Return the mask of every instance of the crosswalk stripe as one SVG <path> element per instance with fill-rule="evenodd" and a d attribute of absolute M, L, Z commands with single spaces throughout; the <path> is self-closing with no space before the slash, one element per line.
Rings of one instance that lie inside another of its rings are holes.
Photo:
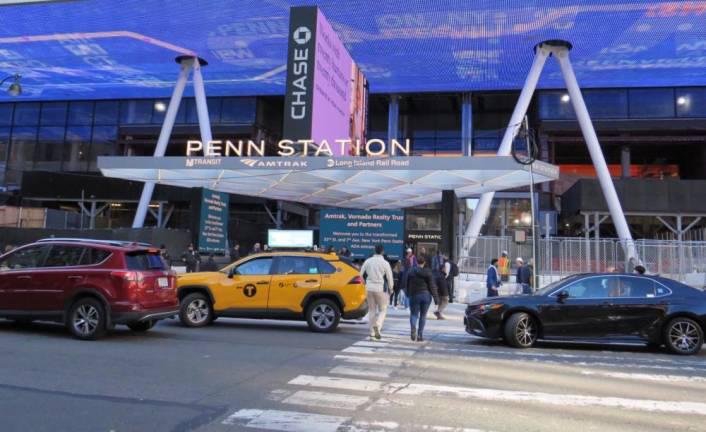
<path fill-rule="evenodd" d="M 358 376 L 380 378 L 389 378 L 393 370 L 391 367 L 377 366 L 370 367 L 358 366 L 337 366 L 331 369 L 329 373 L 333 374 Z"/>
<path fill-rule="evenodd" d="M 416 344 L 408 343 L 410 344 L 401 343 L 398 341 L 391 342 L 377 341 L 367 341 L 363 341 L 355 342 L 352 346 L 362 347 L 381 348 L 395 349 L 408 350 L 415 350 L 419 349 L 420 345 L 415 343 Z"/>
<path fill-rule="evenodd" d="M 329 377 L 305 376 L 299 376 L 289 384 L 356 390 L 366 392 L 381 391 L 390 395 L 411 396 L 452 397 L 462 399 L 470 399 L 503 402 L 522 402 L 566 406 L 573 406 L 582 407 L 595 406 L 653 412 L 681 414 L 692 414 L 706 416 L 706 403 L 683 401 L 670 401 L 579 395 L 493 389 L 485 388 L 465 387 L 425 384 L 385 383 L 378 381 L 365 380 L 333 379 Z"/>
<path fill-rule="evenodd" d="M 222 422 L 223 425 L 244 427 L 272 431 L 303 432 L 390 432 L 411 430 L 437 432 L 486 432 L 477 429 L 462 427 L 455 427 L 432 425 L 402 425 L 394 421 L 353 421 L 348 417 L 315 414 L 300 412 L 277 410 L 241 409 L 230 416 Z"/>
<path fill-rule="evenodd" d="M 282 400 L 283 403 L 311 407 L 317 407 L 350 410 L 355 410 L 362 405 L 370 402 L 370 398 L 366 396 L 361 396 L 315 391 L 301 390 Z"/>
<path fill-rule="evenodd" d="M 356 356 L 341 354 L 333 356 L 335 360 L 341 360 L 345 362 L 351 363 L 368 364 L 375 364 L 391 366 L 395 367 L 399 367 L 405 364 L 413 364 L 413 361 L 399 358 L 368 357 L 370 356 Z"/>
<path fill-rule="evenodd" d="M 609 378 L 626 379 L 630 380 L 647 381 L 674 383 L 706 383 L 706 377 L 694 376 L 670 375 L 641 374 L 637 373 L 607 372 L 609 371 L 596 371 L 582 370 L 580 374 L 588 376 L 600 376 Z"/>
<path fill-rule="evenodd" d="M 300 375 L 289 382 L 290 385 L 294 385 L 329 388 L 343 390 L 349 390 L 367 392 L 373 392 L 380 391 L 383 387 L 383 382 L 370 380 L 346 378 L 337 377 L 319 376 Z"/>
<path fill-rule="evenodd" d="M 349 417 L 333 416 L 289 411 L 250 409 L 241 409 L 224 420 L 221 424 L 233 426 L 240 426 L 275 431 L 300 432 L 336 432 L 342 424 L 348 421 Z"/>
<path fill-rule="evenodd" d="M 402 356 L 410 356 L 414 355 L 417 351 L 409 350 L 405 350 L 385 348 L 361 347 L 351 346 L 342 350 L 343 353 L 358 354 L 388 354 Z"/>

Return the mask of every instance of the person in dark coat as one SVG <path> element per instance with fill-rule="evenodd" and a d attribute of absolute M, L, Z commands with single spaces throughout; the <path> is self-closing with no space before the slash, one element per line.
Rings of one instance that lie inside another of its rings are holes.
<path fill-rule="evenodd" d="M 516 260 L 517 268 L 516 279 L 516 283 L 521 284 L 523 294 L 531 294 L 531 284 L 532 274 L 531 270 L 529 266 L 524 264 L 523 258 L 519 257 Z"/>
<path fill-rule="evenodd" d="M 213 253 L 210 253 L 208 258 L 206 262 L 201 265 L 201 269 L 199 270 L 206 272 L 216 272 L 220 269 L 218 265 L 215 261 L 215 257 Z"/>
<path fill-rule="evenodd" d="M 426 260 L 424 256 L 420 256 L 417 260 L 419 267 L 410 269 L 407 280 L 407 289 L 410 301 L 410 314 L 411 340 L 421 342 L 424 340 L 423 333 L 426 321 L 426 316 L 433 298 L 436 303 L 440 302 L 437 289 L 431 270 L 426 267 Z"/>
<path fill-rule="evenodd" d="M 494 258 L 491 263 L 487 270 L 486 286 L 487 288 L 487 297 L 493 297 L 498 296 L 498 289 L 501 284 L 497 266 L 498 262 L 498 259 Z"/>
<path fill-rule="evenodd" d="M 199 253 L 194 248 L 194 244 L 189 244 L 188 249 L 182 254 L 181 261 L 186 265 L 186 273 L 197 272 L 201 259 Z"/>

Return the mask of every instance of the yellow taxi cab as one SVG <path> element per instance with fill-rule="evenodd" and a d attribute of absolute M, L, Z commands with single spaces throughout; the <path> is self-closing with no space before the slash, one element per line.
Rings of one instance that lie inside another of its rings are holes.
<path fill-rule="evenodd" d="M 187 327 L 201 327 L 209 324 L 219 317 L 296 320 L 305 320 L 313 332 L 330 332 L 336 329 L 341 319 L 361 319 L 367 312 L 366 293 L 364 283 L 358 271 L 350 261 L 333 254 L 302 252 L 269 252 L 248 256 L 216 272 L 204 272 L 179 275 L 177 281 L 178 297 L 180 301 L 180 319 Z"/>

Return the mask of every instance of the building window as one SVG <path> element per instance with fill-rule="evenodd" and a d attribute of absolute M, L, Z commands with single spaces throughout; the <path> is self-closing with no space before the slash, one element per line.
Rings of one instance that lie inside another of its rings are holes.
<path fill-rule="evenodd" d="M 67 116 L 67 102 L 51 102 L 49 103 L 43 103 L 41 109 L 41 117 L 40 124 L 43 126 L 63 126 L 66 124 Z"/>
<path fill-rule="evenodd" d="M 549 92 L 543 92 L 539 94 L 538 101 L 539 115 L 541 119 L 552 120 L 571 120 L 576 119 L 571 101 L 566 91 L 551 91 Z"/>
<path fill-rule="evenodd" d="M 37 134 L 37 128 L 33 127 L 14 127 L 13 129 L 10 150 L 10 154 L 8 163 L 9 169 L 16 171 L 15 180 L 19 182 L 20 175 L 19 172 L 27 169 L 31 169 L 33 163 Z"/>
<path fill-rule="evenodd" d="M 62 159 L 63 159 L 63 170 L 68 171 L 86 171 L 88 167 L 87 163 L 89 154 L 89 150 L 91 139 L 91 126 L 68 126 L 66 133 L 66 141 L 64 147 Z"/>
<path fill-rule="evenodd" d="M 666 118 L 675 117 L 675 102 L 673 89 L 629 89 L 629 116 L 632 118 Z"/>
<path fill-rule="evenodd" d="M 680 88 L 676 90 L 676 101 L 677 117 L 697 117 L 701 118 L 706 117 L 706 88 Z"/>
<path fill-rule="evenodd" d="M 462 155 L 460 98 L 459 94 L 448 94 L 444 95 L 423 95 L 407 96 L 400 98 L 399 139 L 410 138 L 412 143 L 412 152 L 416 155 Z"/>
<path fill-rule="evenodd" d="M 93 134 L 91 148 L 89 168 L 90 171 L 97 171 L 97 157 L 102 156 L 112 156 L 116 154 L 117 131 L 117 126 L 97 126 L 93 128 Z"/>
<path fill-rule="evenodd" d="M 609 89 L 607 90 L 588 90 L 582 93 L 589 113 L 591 117 L 596 119 L 619 118 L 628 118 L 628 100 L 627 91 L 623 89 Z"/>
<path fill-rule="evenodd" d="M 69 104 L 68 125 L 93 125 L 93 118 L 94 102 L 86 102 L 72 102 Z"/>
<path fill-rule="evenodd" d="M 221 123 L 252 124 L 256 121 L 256 98 L 240 98 L 223 98 L 221 109 Z"/>
<path fill-rule="evenodd" d="M 118 124 L 119 116 L 119 103 L 116 101 L 98 101 L 95 105 L 95 109 L 94 120 L 96 125 L 114 125 Z"/>
<path fill-rule="evenodd" d="M 151 100 L 130 100 L 126 101 L 122 101 L 120 105 L 120 124 L 126 125 L 135 124 L 147 124 L 151 123 L 152 117 L 152 113 L 154 102 Z"/>
<path fill-rule="evenodd" d="M 411 214 L 409 212 L 406 216 L 406 228 L 410 231 L 441 231 L 441 215 L 437 213 Z"/>
<path fill-rule="evenodd" d="M 14 126 L 35 126 L 39 124 L 40 104 L 38 103 L 19 103 L 15 105 L 14 122 Z"/>
<path fill-rule="evenodd" d="M 209 115 L 210 124 L 215 124 L 220 123 L 221 106 L 222 98 L 207 98 L 207 108 Z M 198 113 L 196 107 L 195 99 L 191 98 L 184 100 L 186 111 L 186 118 L 185 122 L 188 124 L 198 124 Z"/>
<path fill-rule="evenodd" d="M 65 129 L 65 127 L 40 127 L 39 130 L 36 150 L 34 158 L 35 160 L 34 169 L 50 171 L 59 171 L 61 167 L 62 154 Z"/>
<path fill-rule="evenodd" d="M 13 118 L 14 104 L 0 104 L 0 126 L 11 126 L 12 124 Z"/>

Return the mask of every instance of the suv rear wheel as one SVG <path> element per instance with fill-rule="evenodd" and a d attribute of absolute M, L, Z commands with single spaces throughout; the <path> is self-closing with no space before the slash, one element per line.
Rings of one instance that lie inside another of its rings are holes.
<path fill-rule="evenodd" d="M 333 300 L 321 298 L 311 302 L 306 311 L 306 319 L 310 329 L 315 332 L 326 333 L 334 331 L 338 326 L 341 314 L 338 306 Z"/>
<path fill-rule="evenodd" d="M 75 301 L 69 310 L 67 325 L 70 331 L 76 338 L 84 340 L 93 340 L 101 338 L 106 333 L 106 320 L 105 309 L 100 301 L 89 297 L 85 297 Z"/>
<path fill-rule="evenodd" d="M 179 314 L 181 322 L 188 327 L 202 327 L 211 323 L 213 319 L 213 310 L 209 300 L 203 293 L 192 293 L 183 298 L 180 304 L 180 312 Z"/>
<path fill-rule="evenodd" d="M 683 317 L 671 320 L 665 328 L 664 333 L 664 341 L 667 347 L 672 353 L 684 355 L 689 355 L 698 353 L 701 349 L 704 342 L 704 338 L 703 331 L 698 323 L 691 319 Z"/>
<path fill-rule="evenodd" d="M 130 330 L 137 332 L 145 332 L 152 328 L 156 323 L 156 321 L 150 320 L 146 320 L 148 321 L 144 321 L 132 323 L 127 325 Z"/>

